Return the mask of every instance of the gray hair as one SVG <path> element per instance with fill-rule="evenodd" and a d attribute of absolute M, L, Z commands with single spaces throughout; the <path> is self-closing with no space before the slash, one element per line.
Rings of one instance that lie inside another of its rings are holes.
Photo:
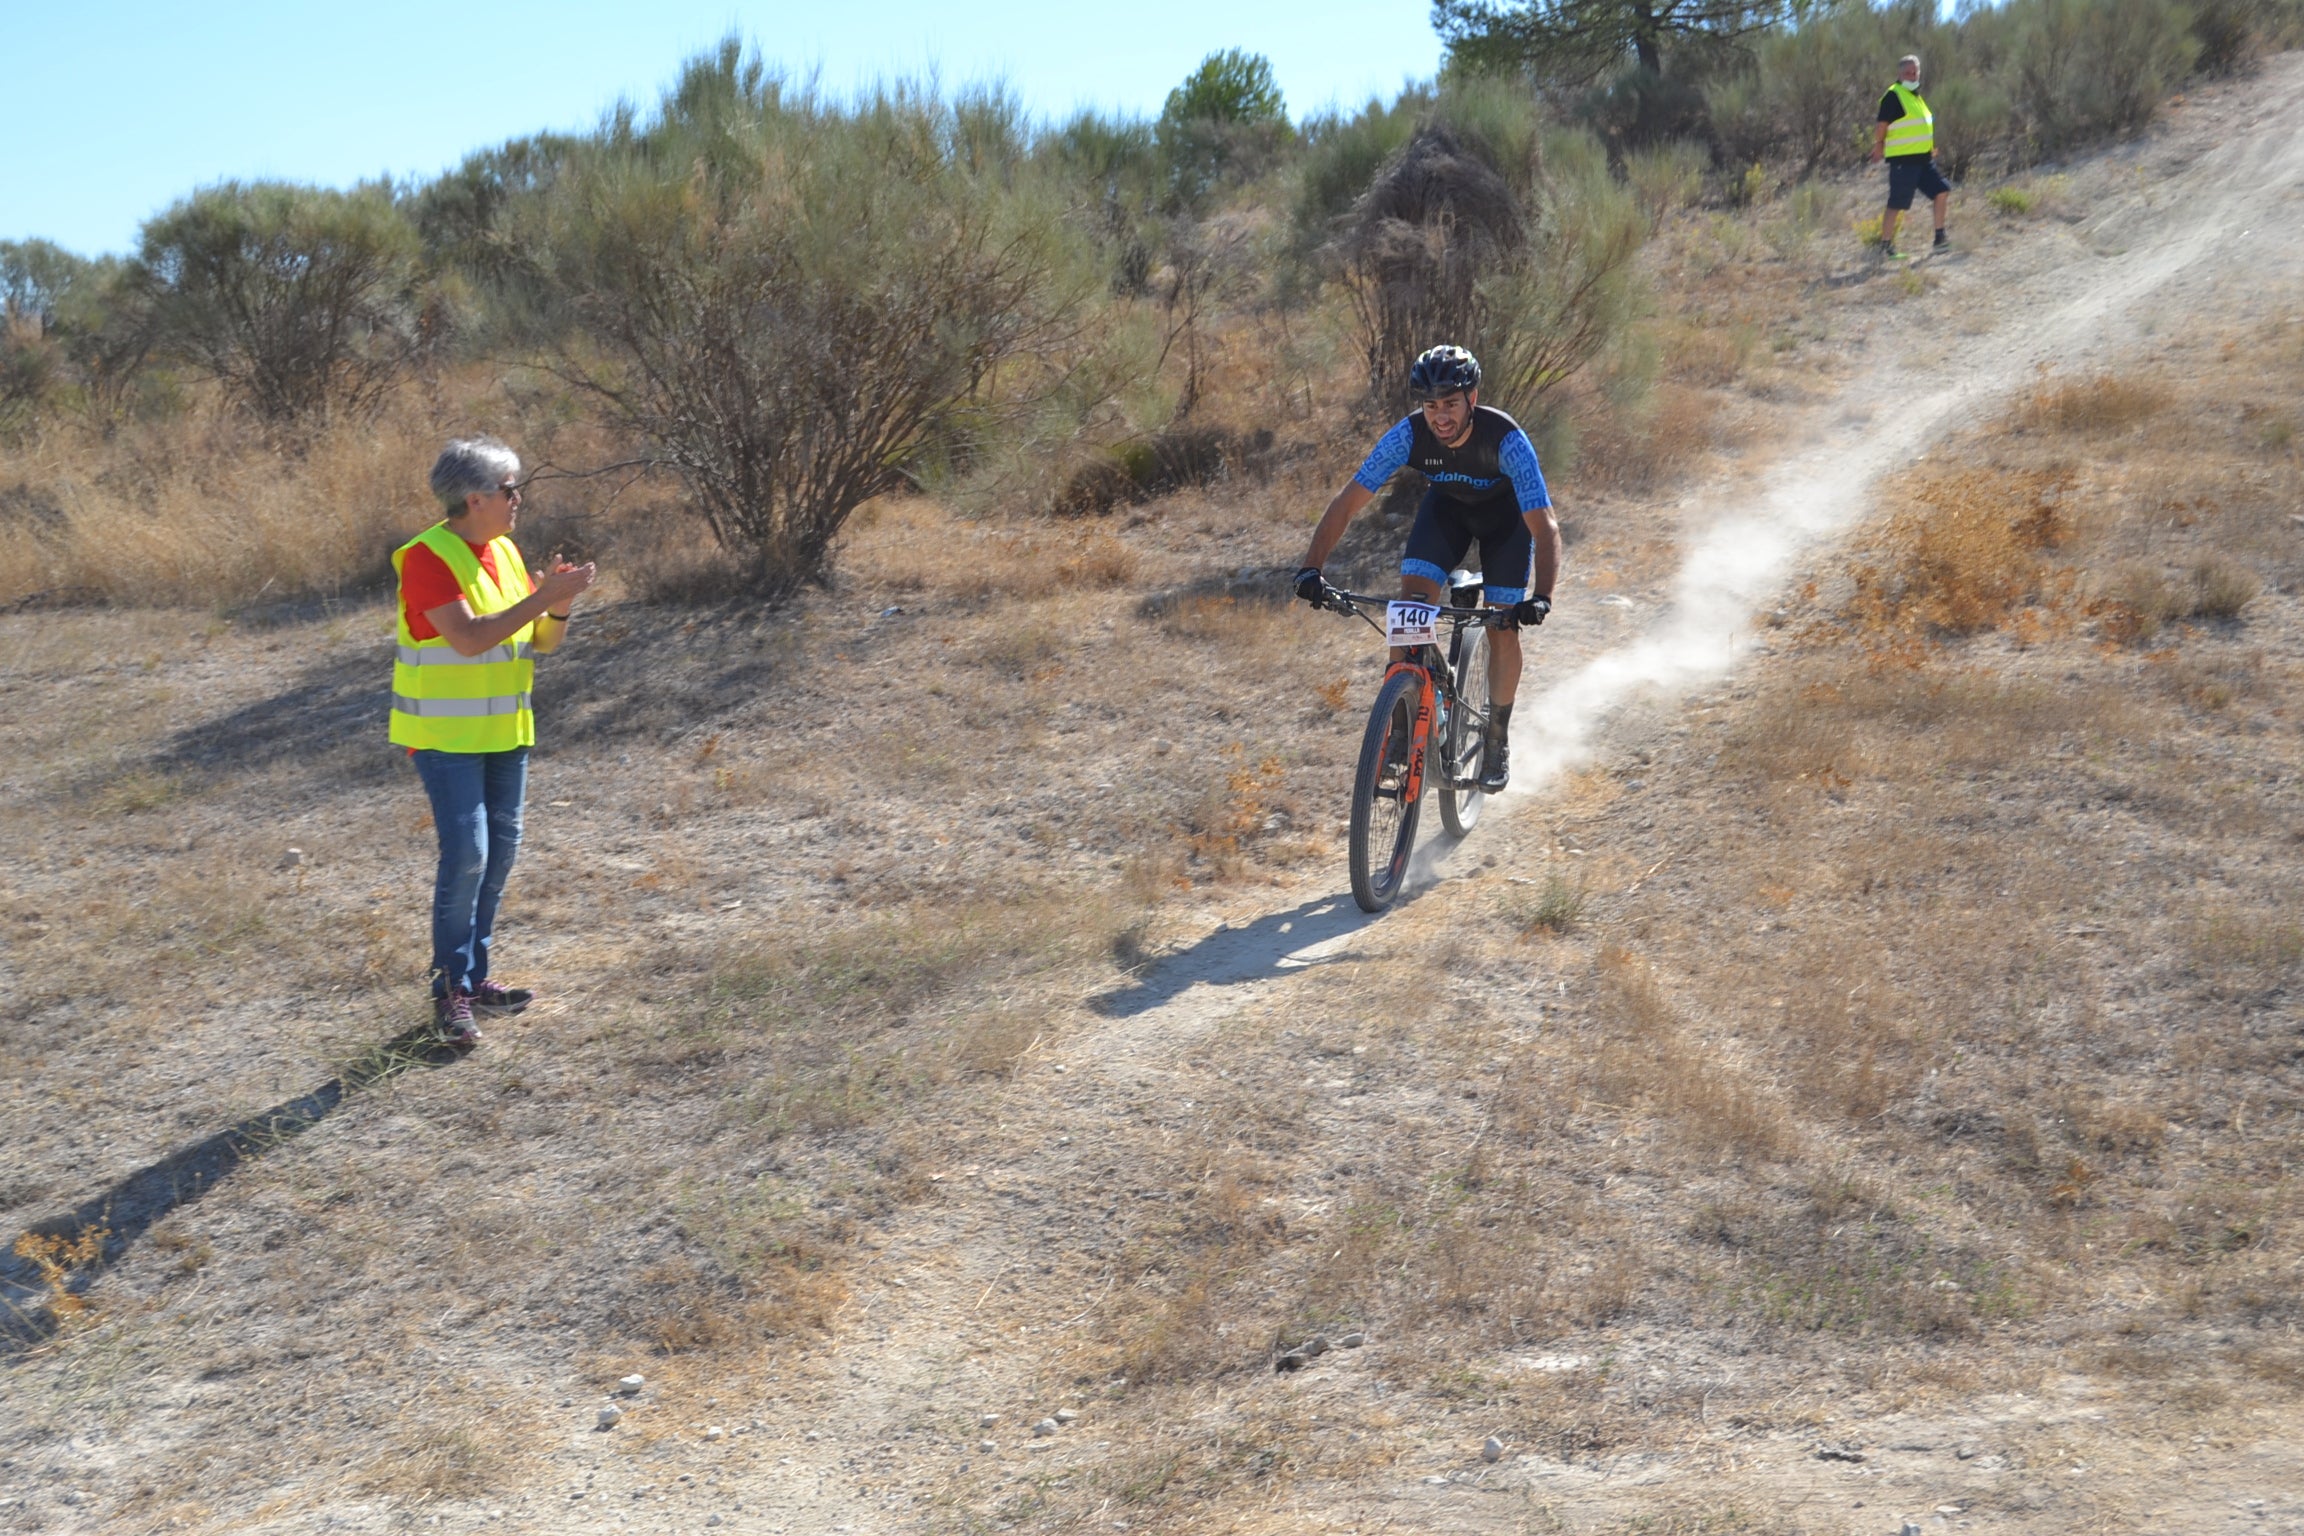
<path fill-rule="evenodd" d="M 1906 65 L 1912 66 L 1916 71 L 1920 69 L 1922 61 L 1918 54 L 1907 54 L 1899 59 L 1897 66 L 1899 74 Z"/>
<path fill-rule="evenodd" d="M 490 435 L 449 441 L 430 471 L 430 488 L 450 518 L 465 514 L 467 494 L 488 495 L 498 491 L 505 479 L 518 476 L 522 461 L 508 445 Z"/>

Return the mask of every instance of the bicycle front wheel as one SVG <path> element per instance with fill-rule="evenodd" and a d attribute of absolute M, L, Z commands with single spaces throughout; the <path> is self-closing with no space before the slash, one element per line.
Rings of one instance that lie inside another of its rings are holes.
<path fill-rule="evenodd" d="M 1402 671 L 1386 679 L 1371 711 L 1354 780 L 1350 818 L 1349 859 L 1353 897 L 1364 911 L 1378 914 L 1390 906 L 1401 890 L 1413 845 L 1420 801 L 1409 794 L 1409 764 L 1424 679 L 1412 671 Z"/>
<path fill-rule="evenodd" d="M 1486 627 L 1468 627 L 1463 631 L 1453 672 L 1457 702 L 1450 712 L 1444 752 L 1447 780 L 1477 776 L 1490 708 L 1488 685 L 1488 640 Z M 1439 790 L 1439 806 L 1444 827 L 1453 837 L 1464 837 L 1478 821 L 1485 798 L 1478 788 L 1459 789 L 1444 781 Z"/>

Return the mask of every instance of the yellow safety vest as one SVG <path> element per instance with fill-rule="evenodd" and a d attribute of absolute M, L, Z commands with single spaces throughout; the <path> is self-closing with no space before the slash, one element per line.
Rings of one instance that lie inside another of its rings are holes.
<path fill-rule="evenodd" d="M 1904 110 L 1904 116 L 1889 125 L 1883 148 L 1885 157 L 1933 153 L 1933 113 L 1919 93 L 1898 80 L 1891 86 Z"/>
<path fill-rule="evenodd" d="M 535 736 L 531 705 L 533 624 L 524 626 L 500 644 L 472 657 L 459 654 L 445 638 L 417 639 L 408 628 L 405 600 L 395 604 L 398 645 L 394 669 L 389 740 L 402 746 L 460 753 L 498 752 L 534 744 Z M 447 563 L 475 616 L 484 616 L 508 609 L 533 592 L 518 551 L 508 537 L 490 543 L 497 575 L 493 580 L 468 544 L 442 521 L 394 551 L 391 562 L 397 577 L 409 552 L 421 544 Z"/>

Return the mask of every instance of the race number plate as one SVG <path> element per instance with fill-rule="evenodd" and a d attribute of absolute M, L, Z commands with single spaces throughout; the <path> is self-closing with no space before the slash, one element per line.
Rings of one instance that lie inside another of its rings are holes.
<path fill-rule="evenodd" d="M 1436 624 L 1437 606 L 1429 602 L 1398 600 L 1389 603 L 1387 613 L 1387 638 L 1390 645 L 1400 647 L 1436 644 L 1438 640 Z"/>

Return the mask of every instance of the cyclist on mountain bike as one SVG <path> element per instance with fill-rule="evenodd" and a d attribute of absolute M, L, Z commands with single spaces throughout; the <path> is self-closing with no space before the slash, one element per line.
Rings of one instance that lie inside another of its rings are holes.
<path fill-rule="evenodd" d="M 1561 558 L 1561 536 L 1533 445 L 1518 424 L 1502 411 L 1478 405 L 1481 365 L 1462 347 L 1440 344 L 1417 357 L 1408 381 L 1418 409 L 1383 434 L 1358 471 L 1327 504 L 1294 582 L 1297 595 L 1318 606 L 1329 590 L 1320 570 L 1352 520 L 1403 465 L 1420 471 L 1431 481 L 1410 531 L 1401 563 L 1403 597 L 1439 601 L 1448 575 L 1478 541 L 1487 605 L 1511 611 L 1511 626 L 1493 630 L 1489 652 L 1489 697 L 1494 707 L 1478 782 L 1490 794 L 1506 787 L 1509 776 L 1509 725 L 1523 658 L 1517 627 L 1542 623 L 1548 612 Z"/>

